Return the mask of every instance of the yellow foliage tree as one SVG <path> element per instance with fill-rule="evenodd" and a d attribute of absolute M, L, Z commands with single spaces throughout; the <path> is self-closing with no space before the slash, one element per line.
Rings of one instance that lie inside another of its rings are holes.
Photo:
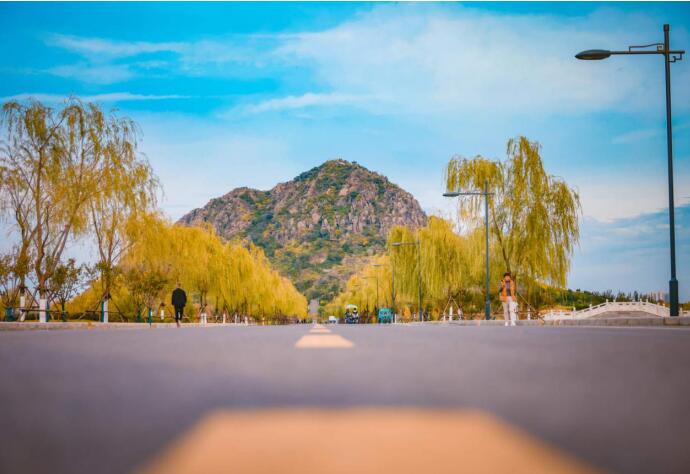
<path fill-rule="evenodd" d="M 84 104 L 70 97 L 60 109 L 54 109 L 35 101 L 24 104 L 14 101 L 3 104 L 0 120 L 3 134 L 0 149 L 0 173 L 2 177 L 2 205 L 11 211 L 21 238 L 17 259 L 22 288 L 29 270 L 33 274 L 39 299 L 41 319 L 45 320 L 49 282 L 62 262 L 62 256 L 69 239 L 83 234 L 88 230 L 89 211 L 100 196 L 107 195 L 111 175 L 118 174 L 130 144 L 130 122 L 107 116 L 95 104 Z"/>
<path fill-rule="evenodd" d="M 451 302 L 462 305 L 465 312 L 472 313 L 482 308 L 484 268 L 483 252 L 484 238 L 482 229 L 474 229 L 465 234 L 456 234 L 448 221 L 432 216 L 425 227 L 418 229 L 401 226 L 392 227 L 388 237 L 388 255 L 377 256 L 349 279 L 344 290 L 324 308 L 328 314 L 342 316 L 345 304 L 355 304 L 364 310 L 371 309 L 376 297 L 376 286 L 378 282 L 381 307 L 393 307 L 400 316 L 418 313 L 419 272 L 421 268 L 422 302 L 425 312 L 437 319 L 447 308 Z M 402 246 L 392 246 L 397 242 L 415 243 L 419 240 L 421 253 L 418 260 L 416 245 Z M 497 271 L 500 263 L 496 258 L 491 261 L 492 271 Z"/>
<path fill-rule="evenodd" d="M 146 214 L 128 223 L 129 238 L 133 243 L 121 260 L 121 277 L 130 276 L 131 284 L 118 285 L 112 297 L 120 302 L 120 306 L 139 311 L 144 307 L 151 307 L 159 301 L 164 302 L 178 281 L 201 304 L 209 304 L 209 308 L 219 312 L 225 309 L 234 313 L 272 321 L 282 317 L 306 318 L 307 301 L 294 287 L 291 282 L 272 269 L 262 250 L 254 246 L 246 248 L 239 242 L 224 243 L 210 226 L 192 227 L 172 224 L 156 214 Z M 80 301 L 82 305 L 94 301 L 85 296 Z M 131 279 L 135 272 L 139 277 Z M 216 302 L 212 307 L 208 301 Z"/>
<path fill-rule="evenodd" d="M 505 269 L 520 278 L 564 286 L 570 265 L 570 258 L 579 238 L 579 223 L 580 209 L 579 194 L 562 180 L 547 173 L 543 166 L 540 144 L 521 136 L 507 142 L 507 159 L 502 162 L 488 160 L 480 156 L 470 159 L 455 157 L 449 161 L 446 172 L 446 187 L 448 191 L 467 189 L 482 189 L 486 181 L 492 194 L 489 198 L 490 216 L 490 231 L 502 258 Z M 482 196 L 458 200 L 461 217 L 479 219 L 482 213 Z"/>

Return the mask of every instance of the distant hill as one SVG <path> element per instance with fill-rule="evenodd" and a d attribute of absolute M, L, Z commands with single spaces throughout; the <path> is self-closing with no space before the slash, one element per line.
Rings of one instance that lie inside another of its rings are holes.
<path fill-rule="evenodd" d="M 421 226 L 426 223 L 426 216 L 413 196 L 388 180 L 385 176 L 371 171 L 356 163 L 338 159 L 329 161 L 267 191 L 262 191 L 245 187 L 235 189 L 221 197 L 213 199 L 205 206 L 190 212 L 181 218 L 180 222 L 189 225 L 201 222 L 211 223 L 222 237 L 229 239 L 248 239 L 264 249 L 268 257 L 278 270 L 292 279 L 297 288 L 309 298 L 329 299 L 339 292 L 344 282 L 367 256 L 382 252 L 389 229 L 396 225 Z"/>

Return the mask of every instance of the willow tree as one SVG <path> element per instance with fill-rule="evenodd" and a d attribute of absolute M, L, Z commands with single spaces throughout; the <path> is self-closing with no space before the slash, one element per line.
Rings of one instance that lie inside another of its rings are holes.
<path fill-rule="evenodd" d="M 224 264 L 220 265 L 219 272 L 215 277 L 218 282 L 218 291 L 217 296 L 221 303 L 220 309 L 227 309 L 232 312 L 237 313 L 241 313 L 243 308 L 245 308 L 247 303 L 247 283 L 251 278 L 253 263 L 250 255 L 248 251 L 238 243 L 233 242 L 224 244 L 222 250 L 222 260 Z"/>
<path fill-rule="evenodd" d="M 103 126 L 100 130 L 99 149 L 104 161 L 104 168 L 99 185 L 99 191 L 89 203 L 89 215 L 99 254 L 98 269 L 102 286 L 104 321 L 107 321 L 108 301 L 115 279 L 118 260 L 133 242 L 128 238 L 127 225 L 130 219 L 136 219 L 139 214 L 146 212 L 154 206 L 156 199 L 157 181 L 147 160 L 137 152 L 137 126 L 131 119 L 102 116 Z"/>
<path fill-rule="evenodd" d="M 86 232 L 88 221 L 88 206 L 98 193 L 107 167 L 107 161 L 103 153 L 105 132 L 108 122 L 98 107 L 71 99 L 61 109 L 55 110 L 37 102 L 24 104 L 14 101 L 4 103 L 1 120 L 4 136 L 0 157 L 0 165 L 7 180 L 3 185 L 13 187 L 12 194 L 22 198 L 13 203 L 16 223 L 22 230 L 20 234 L 31 255 L 31 269 L 37 285 L 40 320 L 45 322 L 48 290 L 47 284 L 58 266 L 69 238 L 78 236 Z"/>
<path fill-rule="evenodd" d="M 461 292 L 466 289 L 475 286 L 483 273 L 482 266 L 482 252 L 477 252 L 477 243 L 482 241 L 477 232 L 471 232 L 467 235 L 460 236 L 454 232 L 452 226 L 448 221 L 435 217 L 431 217 L 427 226 L 418 230 L 419 237 L 423 250 L 421 259 L 424 290 L 426 296 L 425 300 L 435 308 L 443 307 L 451 300 L 456 300 Z"/>
<path fill-rule="evenodd" d="M 20 285 L 20 281 L 16 267 L 15 253 L 0 254 L 0 302 L 5 312 L 5 318 L 11 321 L 14 317 L 14 309 L 19 301 Z"/>
<path fill-rule="evenodd" d="M 128 225 L 129 238 L 133 243 L 124 255 L 120 264 L 127 292 L 119 296 L 131 300 L 135 308 L 140 308 L 153 297 L 169 293 L 177 281 L 192 294 L 197 294 L 202 305 L 210 299 L 223 303 L 221 307 L 216 304 L 215 311 L 226 307 L 238 310 L 244 308 L 246 314 L 261 315 L 270 319 L 277 314 L 302 316 L 306 314 L 306 300 L 289 281 L 272 269 L 262 251 L 252 246 L 248 249 L 236 242 L 224 243 L 211 227 L 191 227 L 172 224 L 156 214 L 144 214 Z M 164 281 L 164 287 L 157 293 L 148 290 L 157 289 L 153 283 Z M 137 272 L 144 276 L 136 277 Z"/>
<path fill-rule="evenodd" d="M 209 223 L 202 227 L 175 226 L 174 231 L 181 237 L 177 240 L 183 244 L 180 250 L 184 255 L 186 262 L 182 265 L 185 269 L 185 279 L 190 283 L 190 287 L 199 294 L 201 305 L 207 304 L 209 293 L 217 294 L 219 290 L 219 281 L 218 277 L 224 264 L 222 243 L 216 234 L 215 230 Z"/>
<path fill-rule="evenodd" d="M 16 279 L 15 291 L 18 299 L 14 305 L 19 304 L 22 319 L 25 315 L 26 299 L 26 285 L 28 276 L 31 270 L 32 260 L 31 221 L 27 213 L 27 202 L 30 197 L 30 191 L 27 186 L 23 186 L 23 177 L 10 167 L 4 161 L 0 166 L 0 213 L 5 214 L 11 214 L 19 236 L 18 243 L 7 256 L 12 260 L 12 274 Z M 3 142 L 1 153 L 8 155 L 9 151 Z"/>
<path fill-rule="evenodd" d="M 450 302 L 469 302 L 466 298 L 479 291 L 484 273 L 483 261 L 483 234 L 477 228 L 463 234 L 457 234 L 447 220 L 432 216 L 425 227 L 414 229 L 400 226 L 392 228 L 388 238 L 391 266 L 395 274 L 396 309 L 402 304 L 412 307 L 417 306 L 420 276 L 421 274 L 422 303 L 426 309 L 437 315 L 444 311 Z M 421 254 L 417 258 L 417 248 L 413 246 L 395 247 L 390 244 L 397 242 L 415 242 L 420 241 L 419 250 Z"/>
<path fill-rule="evenodd" d="M 466 303 L 471 311 L 475 293 L 481 292 L 481 283 L 483 279 L 483 233 L 478 229 L 462 234 L 455 233 L 450 222 L 432 215 L 424 228 L 415 228 L 396 226 L 390 230 L 388 238 L 389 254 L 372 258 L 348 280 L 343 291 L 326 306 L 327 314 L 342 315 L 345 304 L 356 304 L 362 309 L 372 307 L 377 300 L 384 306 L 394 306 L 397 313 L 417 312 L 420 278 L 424 310 L 430 312 L 433 317 L 441 315 L 451 302 L 458 304 Z M 416 245 L 392 246 L 397 242 L 415 243 L 420 242 L 420 256 Z"/>
<path fill-rule="evenodd" d="M 540 144 L 522 136 L 508 141 L 506 161 L 492 161 L 480 156 L 471 159 L 453 157 L 448 164 L 445 175 L 446 189 L 452 191 L 471 189 L 482 189 L 487 181 L 491 194 L 489 198 L 490 218 L 490 231 L 502 259 L 505 270 L 511 272 L 524 281 L 538 281 L 561 286 L 565 285 L 573 250 L 579 239 L 579 219 L 581 211 L 578 193 L 563 180 L 548 174 L 544 168 Z M 482 218 L 483 196 L 458 199 L 460 216 L 477 222 Z"/>
<path fill-rule="evenodd" d="M 329 315 L 343 316 L 346 304 L 357 304 L 361 314 L 374 308 L 392 307 L 392 285 L 391 262 L 389 255 L 384 254 L 370 257 L 359 270 L 349 278 L 341 292 L 337 295 L 324 307 L 324 311 Z"/>

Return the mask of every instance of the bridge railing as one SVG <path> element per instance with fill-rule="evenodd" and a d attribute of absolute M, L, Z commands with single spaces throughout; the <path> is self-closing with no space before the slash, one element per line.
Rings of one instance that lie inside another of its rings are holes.
<path fill-rule="evenodd" d="M 546 320 L 557 319 L 585 319 L 609 312 L 627 312 L 634 311 L 647 313 L 654 316 L 665 317 L 669 316 L 669 308 L 661 305 L 644 301 L 635 301 L 633 302 L 606 302 L 577 311 L 554 310 L 547 313 L 543 316 Z"/>

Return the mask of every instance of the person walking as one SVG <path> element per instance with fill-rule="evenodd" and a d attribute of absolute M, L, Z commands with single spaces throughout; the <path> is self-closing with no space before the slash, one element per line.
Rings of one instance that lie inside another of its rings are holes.
<path fill-rule="evenodd" d="M 202 304 L 200 308 L 200 312 L 199 316 L 200 324 L 205 325 L 207 324 L 207 307 L 206 303 L 202 303 Z"/>
<path fill-rule="evenodd" d="M 180 287 L 180 283 L 178 282 L 175 289 L 172 293 L 172 304 L 174 308 L 175 316 L 175 320 L 178 328 L 183 317 L 183 312 L 187 301 L 187 297 L 185 291 Z"/>
<path fill-rule="evenodd" d="M 510 272 L 506 272 L 503 276 L 500 289 L 500 299 L 502 303 L 504 318 L 505 322 L 505 326 L 516 326 L 516 321 L 517 317 L 516 313 L 517 303 L 517 287 L 516 283 L 512 278 Z"/>

